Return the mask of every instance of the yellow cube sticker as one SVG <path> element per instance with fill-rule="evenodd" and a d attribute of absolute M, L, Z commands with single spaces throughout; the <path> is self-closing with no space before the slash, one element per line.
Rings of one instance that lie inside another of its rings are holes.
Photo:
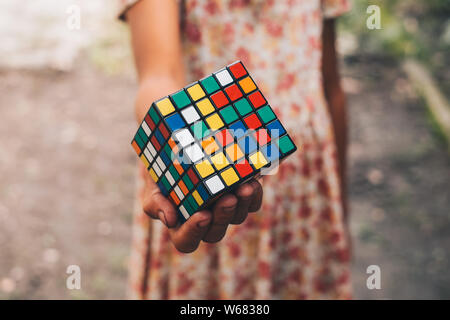
<path fill-rule="evenodd" d="M 214 170 L 212 166 L 206 158 L 205 160 L 197 164 L 196 163 L 196 168 L 202 178 L 204 178 L 210 175 L 214 172 Z"/>
<path fill-rule="evenodd" d="M 243 157 L 244 155 L 242 151 L 236 143 L 233 144 L 226 148 L 226 152 L 230 159 L 235 162 L 239 159 Z"/>
<path fill-rule="evenodd" d="M 232 166 L 221 173 L 221 175 L 226 184 L 229 186 L 233 184 L 239 180 L 239 178 Z"/>
<path fill-rule="evenodd" d="M 206 121 L 209 126 L 212 130 L 217 130 L 223 127 L 224 125 L 224 124 L 217 112 L 206 119 Z"/>
<path fill-rule="evenodd" d="M 196 101 L 205 96 L 205 94 L 203 90 L 199 84 L 198 83 L 188 88 L 187 90 L 189 94 L 194 101 Z"/>
<path fill-rule="evenodd" d="M 171 102 L 168 98 L 166 98 L 156 103 L 156 105 L 163 116 L 165 116 L 169 114 L 174 111 L 176 110 Z"/>
<path fill-rule="evenodd" d="M 257 152 L 250 156 L 249 159 L 252 165 L 257 169 L 259 169 L 268 163 L 266 159 L 260 151 L 257 151 Z"/>
<path fill-rule="evenodd" d="M 220 152 L 211 157 L 212 164 L 213 163 L 217 170 L 220 170 L 230 164 L 223 152 Z"/>
<path fill-rule="evenodd" d="M 197 190 L 195 190 L 192 194 L 192 195 L 199 206 L 201 206 L 203 203 L 204 202 Z"/>
<path fill-rule="evenodd" d="M 205 116 L 213 112 L 215 109 L 214 107 L 208 98 L 205 98 L 197 103 L 196 105 L 200 112 Z"/>
<path fill-rule="evenodd" d="M 149 171 L 149 173 L 154 182 L 156 183 L 158 182 L 158 178 L 154 170 L 151 168 Z"/>

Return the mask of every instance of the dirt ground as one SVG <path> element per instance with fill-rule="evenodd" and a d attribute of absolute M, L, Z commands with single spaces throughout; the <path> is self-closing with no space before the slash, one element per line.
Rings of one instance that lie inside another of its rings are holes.
<path fill-rule="evenodd" d="M 130 134 L 136 127 L 130 110 L 135 89 L 134 80 L 121 77 L 107 77 L 93 67 L 81 62 L 74 72 L 60 73 L 49 71 L 29 71 L 3 70 L 0 74 L 0 94 L 2 101 L 0 136 L 1 161 L 0 206 L 0 257 L 1 298 L 125 298 L 126 264 L 129 251 L 131 216 L 134 195 L 135 157 L 129 149 Z M 80 265 L 82 272 L 82 290 L 66 290 L 66 267 L 71 264 Z"/>
<path fill-rule="evenodd" d="M 436 130 L 421 100 L 417 96 L 396 63 L 386 58 L 364 57 L 346 59 L 344 74 L 349 93 L 350 127 L 349 173 L 351 210 L 351 227 L 354 249 L 353 278 L 356 298 L 425 299 L 450 298 L 450 277 L 448 273 L 450 265 L 450 196 L 450 159 L 444 142 Z M 367 278 L 366 269 L 371 263 L 381 267 L 381 290 L 368 290 L 365 284 Z"/>
<path fill-rule="evenodd" d="M 0 299 L 51 299 L 124 298 L 125 294 L 134 190 L 135 155 L 129 146 L 131 134 L 135 129 L 131 108 L 136 84 L 131 76 L 106 75 L 84 57 L 77 60 L 77 67 L 70 72 L 0 69 L 1 121 L 0 142 Z M 444 145 L 434 133 L 424 107 L 395 63 L 382 59 L 353 57 L 345 60 L 343 72 L 350 110 L 350 162 L 349 169 L 351 220 L 354 253 L 353 276 L 356 298 L 450 298 L 449 254 L 450 232 L 450 161 Z M 72 264 L 80 265 L 82 272 L 82 290 L 66 290 L 66 267 Z M 381 267 L 381 290 L 368 290 L 366 286 L 366 267 L 373 264 Z"/>

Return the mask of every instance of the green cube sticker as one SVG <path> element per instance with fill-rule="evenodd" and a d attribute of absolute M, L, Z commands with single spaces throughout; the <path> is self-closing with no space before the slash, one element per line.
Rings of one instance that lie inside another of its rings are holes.
<path fill-rule="evenodd" d="M 136 134 L 135 137 L 135 139 L 137 143 L 141 150 L 144 149 L 145 145 L 145 144 L 144 140 L 143 142 L 140 136 L 138 135 L 140 134 Z"/>
<path fill-rule="evenodd" d="M 150 112 L 148 112 L 150 116 L 155 124 L 155 125 L 159 123 L 160 118 L 158 114 L 158 113 L 154 107 L 155 106 L 152 106 L 149 111 Z"/>
<path fill-rule="evenodd" d="M 190 204 L 190 202 L 186 199 L 183 203 L 183 205 L 187 211 L 189 215 L 192 215 L 195 211 Z"/>
<path fill-rule="evenodd" d="M 259 116 L 264 123 L 267 123 L 276 118 L 276 117 L 270 106 L 267 105 L 257 111 Z"/>
<path fill-rule="evenodd" d="M 277 142 L 281 151 L 284 153 L 286 153 L 294 149 L 295 147 L 292 141 L 289 137 L 290 136 L 284 135 L 286 136 L 281 137 Z"/>
<path fill-rule="evenodd" d="M 147 143 L 148 139 L 148 137 L 145 133 L 142 127 L 138 129 L 138 133 L 140 137 L 144 143 Z"/>
<path fill-rule="evenodd" d="M 189 195 L 187 198 L 187 202 L 189 203 L 192 208 L 194 212 L 199 208 L 198 205 L 192 195 Z"/>
<path fill-rule="evenodd" d="M 220 88 L 215 79 L 211 76 L 207 78 L 202 80 L 201 79 L 201 83 L 207 92 L 209 94 L 210 94 L 216 91 Z"/>
<path fill-rule="evenodd" d="M 174 166 L 172 164 L 169 168 L 169 171 L 176 182 L 179 178 L 179 175 Z"/>
<path fill-rule="evenodd" d="M 172 98 L 176 105 L 179 109 L 183 108 L 190 104 L 191 102 L 184 90 L 182 90 L 172 95 Z"/>
<path fill-rule="evenodd" d="M 166 190 L 170 190 L 171 188 L 171 186 L 168 181 L 166 177 L 164 175 L 161 179 L 161 180 L 163 184 L 166 189 Z"/>
<path fill-rule="evenodd" d="M 243 116 L 247 114 L 252 111 L 252 108 L 246 98 L 243 98 L 234 103 L 234 105 L 239 113 Z"/>
<path fill-rule="evenodd" d="M 238 119 L 238 115 L 237 114 L 232 106 L 228 106 L 220 111 L 220 113 L 226 123 L 229 124 L 234 121 Z"/>
<path fill-rule="evenodd" d="M 166 144 L 163 149 L 164 149 L 165 152 L 170 160 L 174 160 L 172 158 L 172 153 L 173 153 L 171 148 L 170 148 L 169 144 Z"/>
<path fill-rule="evenodd" d="M 205 137 L 209 134 L 209 130 L 204 121 L 199 121 L 195 123 L 190 127 L 191 129 L 191 130 L 197 139 L 202 139 Z"/>
<path fill-rule="evenodd" d="M 189 191 L 194 187 L 192 182 L 187 174 L 182 178 L 182 179 Z"/>

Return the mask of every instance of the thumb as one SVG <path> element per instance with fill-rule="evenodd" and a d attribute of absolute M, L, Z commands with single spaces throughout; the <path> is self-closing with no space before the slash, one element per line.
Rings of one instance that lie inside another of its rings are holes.
<path fill-rule="evenodd" d="M 154 183 L 152 188 L 147 188 L 144 196 L 143 207 L 144 212 L 152 218 L 161 220 L 168 228 L 172 228 L 176 226 L 178 217 L 174 206 L 159 190 L 157 186 Z"/>
<path fill-rule="evenodd" d="M 200 242 L 208 230 L 210 226 L 212 219 L 212 212 L 205 210 L 197 212 L 193 215 L 182 225 L 176 230 L 171 229 L 171 233 L 172 241 L 177 249 L 178 250 L 184 253 L 188 253 L 192 252 L 198 248 Z"/>

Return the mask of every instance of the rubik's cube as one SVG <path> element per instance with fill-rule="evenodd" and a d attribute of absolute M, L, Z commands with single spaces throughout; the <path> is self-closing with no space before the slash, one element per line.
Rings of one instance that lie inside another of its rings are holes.
<path fill-rule="evenodd" d="M 253 177 L 258 177 L 264 169 L 278 163 L 297 149 L 295 145 L 280 122 L 242 63 L 238 61 L 213 74 L 153 103 L 132 140 L 132 146 L 148 170 L 151 177 L 164 195 L 168 197 L 178 209 L 181 220 L 187 219 L 196 212 L 211 205 L 222 194 L 233 191 L 236 187 Z"/>

